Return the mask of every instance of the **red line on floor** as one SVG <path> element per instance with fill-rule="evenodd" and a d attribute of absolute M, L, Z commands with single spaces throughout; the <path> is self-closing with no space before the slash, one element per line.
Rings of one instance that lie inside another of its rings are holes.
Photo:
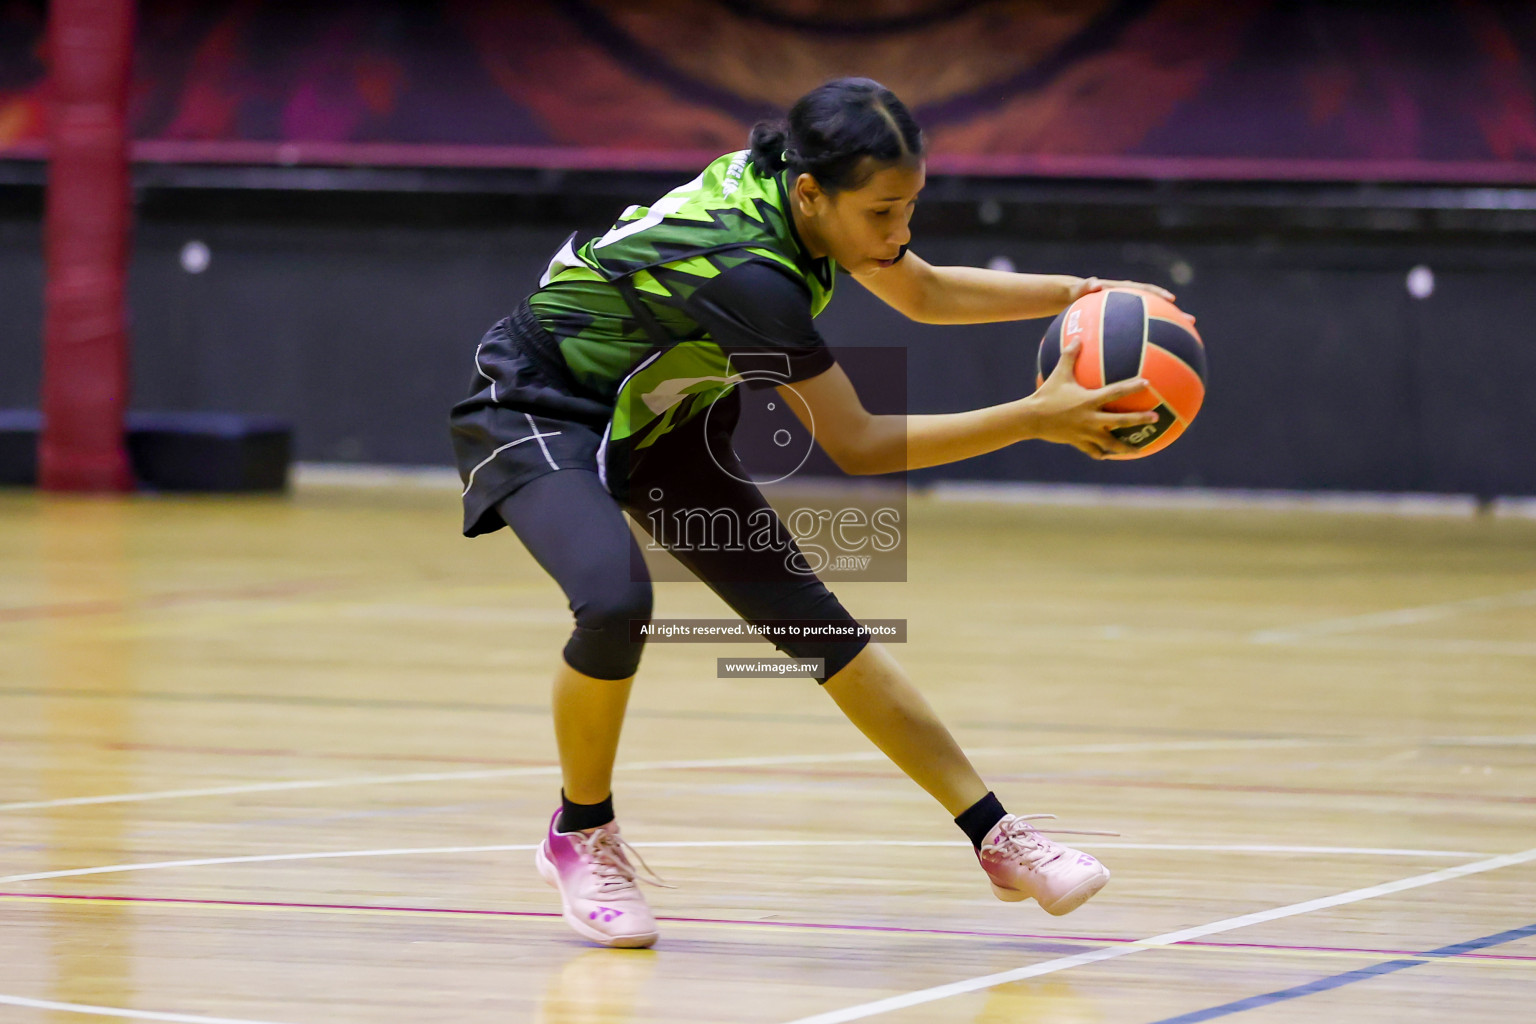
<path fill-rule="evenodd" d="M 377 905 L 199 899 L 84 894 L 0 892 L 0 898 L 195 906 L 227 906 L 231 908 L 372 911 L 486 917 L 537 918 L 560 918 L 559 912 Z M 897 934 L 1111 944 L 1125 944 L 1140 941 L 1133 938 L 1087 935 L 1066 935 L 904 927 L 883 925 L 691 917 L 658 915 L 657 920 L 681 923 L 718 924 Z M 1284 952 L 1311 952 L 1389 956 L 1419 956 L 1420 951 L 1301 945 L 1188 941 L 1173 946 Z M 1446 959 L 1482 959 L 1536 963 L 1536 956 L 1467 952 Z"/>

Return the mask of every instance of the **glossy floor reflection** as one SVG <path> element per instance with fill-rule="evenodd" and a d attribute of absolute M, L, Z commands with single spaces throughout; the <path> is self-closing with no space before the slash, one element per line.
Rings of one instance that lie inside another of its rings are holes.
<path fill-rule="evenodd" d="M 1151 1024 L 1244 1018 L 1274 1022 L 1528 1021 L 1536 958 L 1536 523 L 1520 520 L 958 504 L 911 495 L 906 582 L 835 584 L 855 615 L 909 620 L 909 641 L 893 648 L 1011 810 L 1060 814 L 1064 827 L 1116 829 L 1121 837 L 1083 841 L 1115 872 L 1108 889 L 1068 918 L 993 900 L 959 831 L 805 680 L 718 680 L 714 658 L 767 648 L 653 643 L 633 695 L 615 794 L 626 835 L 677 889 L 651 891 L 663 935 L 654 951 L 595 950 L 567 931 L 530 855 L 558 795 L 546 687 L 569 625 L 562 594 L 508 535 L 463 541 L 452 490 L 320 487 L 273 499 L 54 499 L 0 492 L 0 1020 L 7 1024 L 113 1019 L 235 1024 L 683 1024 L 831 1024 L 835 1021 Z M 726 609 L 698 583 L 659 583 L 658 617 L 724 617 Z"/>

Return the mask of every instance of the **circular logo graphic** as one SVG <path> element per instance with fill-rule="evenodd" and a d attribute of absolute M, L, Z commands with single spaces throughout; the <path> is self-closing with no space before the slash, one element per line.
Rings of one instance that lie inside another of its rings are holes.
<path fill-rule="evenodd" d="M 705 412 L 704 433 L 712 440 L 706 446 L 716 467 L 734 479 L 759 486 L 779 483 L 795 474 L 806 463 L 815 441 L 814 417 L 807 402 L 792 385 L 784 384 L 773 373 L 745 372 L 718 394 Z M 732 433 L 718 433 L 710 429 L 710 417 L 714 415 L 720 401 L 733 393 L 739 394 L 740 415 Z M 776 388 L 759 390 L 737 386 L 749 380 L 766 380 L 774 383 Z M 795 413 L 789 402 L 797 403 L 805 418 L 804 423 Z M 715 449 L 717 443 L 725 445 L 729 455 Z"/>

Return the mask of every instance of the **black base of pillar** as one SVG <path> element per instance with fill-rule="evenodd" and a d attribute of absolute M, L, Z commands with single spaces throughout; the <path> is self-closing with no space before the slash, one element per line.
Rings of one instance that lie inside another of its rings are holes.
<path fill-rule="evenodd" d="M 291 455 L 291 427 L 283 420 L 226 413 L 129 413 L 126 443 L 135 478 L 143 489 L 162 491 L 197 491 L 220 492 L 276 491 L 286 489 Z M 0 410 L 0 485 L 35 486 L 37 481 L 37 446 L 42 417 L 34 410 Z"/>

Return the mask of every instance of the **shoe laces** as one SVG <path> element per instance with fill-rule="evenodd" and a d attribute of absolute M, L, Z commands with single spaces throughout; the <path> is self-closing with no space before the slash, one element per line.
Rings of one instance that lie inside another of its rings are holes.
<path fill-rule="evenodd" d="M 1032 814 L 1028 815 L 1007 815 L 1001 820 L 996 842 L 982 844 L 979 853 L 990 853 L 1018 861 L 1033 870 L 1042 867 L 1066 853 L 1066 848 L 1045 837 L 1043 833 L 1084 835 L 1119 836 L 1117 832 L 1096 830 L 1040 829 L 1028 823 L 1032 820 L 1056 819 L 1055 814 Z"/>
<path fill-rule="evenodd" d="M 638 851 L 621 836 L 616 828 L 601 827 L 588 834 L 583 841 L 584 852 L 591 862 L 593 873 L 598 880 L 598 888 L 604 892 L 633 887 L 640 881 L 663 888 L 678 888 L 664 880 L 650 868 Z M 632 855 L 640 866 L 640 872 L 630 863 L 628 855 Z"/>

